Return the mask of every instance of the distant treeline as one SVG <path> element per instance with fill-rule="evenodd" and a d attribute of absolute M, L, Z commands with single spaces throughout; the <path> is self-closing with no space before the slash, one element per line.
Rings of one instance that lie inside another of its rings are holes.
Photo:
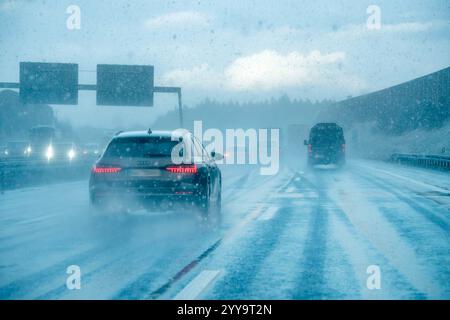
<path fill-rule="evenodd" d="M 66 123 L 62 123 L 58 122 L 52 109 L 49 105 L 41 104 L 21 104 L 18 92 L 11 90 L 2 90 L 0 93 L 0 143 L 4 143 L 11 140 L 27 140 L 28 138 L 29 129 L 38 125 L 50 125 L 56 128 L 65 136 L 72 136 L 72 129 L 70 125 Z"/>
<path fill-rule="evenodd" d="M 397 135 L 417 129 L 438 129 L 450 120 L 450 67 L 437 72 L 379 91 L 339 102 L 320 113 L 319 119 L 326 121 L 335 121 L 339 122 L 348 129 L 362 123 L 373 123 L 376 129 L 380 132 Z"/>
<path fill-rule="evenodd" d="M 202 120 L 204 128 L 216 128 L 220 129 L 233 128 L 282 128 L 286 129 L 290 124 L 309 124 L 314 121 L 319 112 L 334 102 L 330 100 L 316 101 L 291 99 L 285 95 L 277 99 L 272 99 L 259 102 L 255 102 L 241 103 L 232 101 L 226 102 L 221 102 L 209 99 L 204 100 L 194 107 L 184 107 L 184 123 L 186 128 L 192 129 L 194 121 Z M 173 129 L 179 127 L 178 110 L 173 110 L 158 118 L 154 123 L 152 127 L 158 129 Z"/>

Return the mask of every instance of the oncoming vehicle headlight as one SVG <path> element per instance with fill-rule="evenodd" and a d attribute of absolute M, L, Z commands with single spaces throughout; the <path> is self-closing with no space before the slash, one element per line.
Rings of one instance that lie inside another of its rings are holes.
<path fill-rule="evenodd" d="M 54 151 L 52 145 L 49 145 L 47 149 L 46 150 L 45 155 L 47 159 L 48 160 L 52 159 L 54 156 Z"/>
<path fill-rule="evenodd" d="M 25 152 L 23 152 L 27 155 L 30 155 L 32 153 L 32 149 L 29 145 L 25 150 Z"/>
<path fill-rule="evenodd" d="M 75 159 L 76 154 L 74 149 L 70 149 L 67 154 L 68 157 L 71 161 L 74 157 Z"/>

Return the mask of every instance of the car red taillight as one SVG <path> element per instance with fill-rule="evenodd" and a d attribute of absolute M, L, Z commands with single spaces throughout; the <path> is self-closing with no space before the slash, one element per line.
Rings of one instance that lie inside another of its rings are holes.
<path fill-rule="evenodd" d="M 178 166 L 172 166 L 166 167 L 166 170 L 172 173 L 187 174 L 196 174 L 198 171 L 198 169 L 196 165 L 182 165 Z"/>
<path fill-rule="evenodd" d="M 342 152 L 345 152 L 346 150 L 346 144 L 342 144 L 341 147 Z"/>
<path fill-rule="evenodd" d="M 97 174 L 116 173 L 120 172 L 121 170 L 121 168 L 119 167 L 99 167 L 95 166 L 92 168 L 92 172 Z"/>
<path fill-rule="evenodd" d="M 312 152 L 312 145 L 310 144 L 308 144 L 308 153 L 311 154 Z"/>

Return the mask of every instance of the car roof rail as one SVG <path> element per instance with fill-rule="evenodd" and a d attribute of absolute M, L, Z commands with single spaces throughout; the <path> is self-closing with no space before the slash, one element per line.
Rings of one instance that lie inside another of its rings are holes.
<path fill-rule="evenodd" d="M 116 136 L 124 132 L 123 130 L 120 130 L 118 131 L 113 135 Z"/>

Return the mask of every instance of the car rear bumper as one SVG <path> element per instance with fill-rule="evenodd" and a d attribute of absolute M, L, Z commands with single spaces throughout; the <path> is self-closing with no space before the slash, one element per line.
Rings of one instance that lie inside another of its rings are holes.
<path fill-rule="evenodd" d="M 309 155 L 308 162 L 312 164 L 336 164 L 343 163 L 345 160 L 345 156 L 341 154 L 333 155 L 321 155 L 315 154 L 313 155 Z"/>
<path fill-rule="evenodd" d="M 195 193 L 189 194 L 174 194 L 151 192 L 153 193 L 135 193 L 129 192 L 127 193 L 108 190 L 109 191 L 103 190 L 105 191 L 91 193 L 90 200 L 91 204 L 102 210 L 109 211 L 136 210 L 141 209 L 150 210 L 171 210 L 175 209 L 190 210 L 197 208 L 200 203 L 201 196 Z"/>
<path fill-rule="evenodd" d="M 182 196 L 189 196 L 198 194 L 200 190 L 199 188 L 185 188 L 176 190 L 163 188 L 159 189 L 156 188 L 148 189 L 113 188 L 95 187 L 90 187 L 90 193 L 99 196 L 108 196 L 123 197 L 127 196 L 142 197 L 168 197 L 175 196 L 173 197 Z"/>
<path fill-rule="evenodd" d="M 202 196 L 202 189 L 198 186 L 188 186 L 168 188 L 134 188 L 114 187 L 91 185 L 89 189 L 91 201 L 101 199 L 105 201 L 112 199 L 123 201 L 141 201 L 152 202 L 175 201 L 179 202 L 196 200 Z"/>

